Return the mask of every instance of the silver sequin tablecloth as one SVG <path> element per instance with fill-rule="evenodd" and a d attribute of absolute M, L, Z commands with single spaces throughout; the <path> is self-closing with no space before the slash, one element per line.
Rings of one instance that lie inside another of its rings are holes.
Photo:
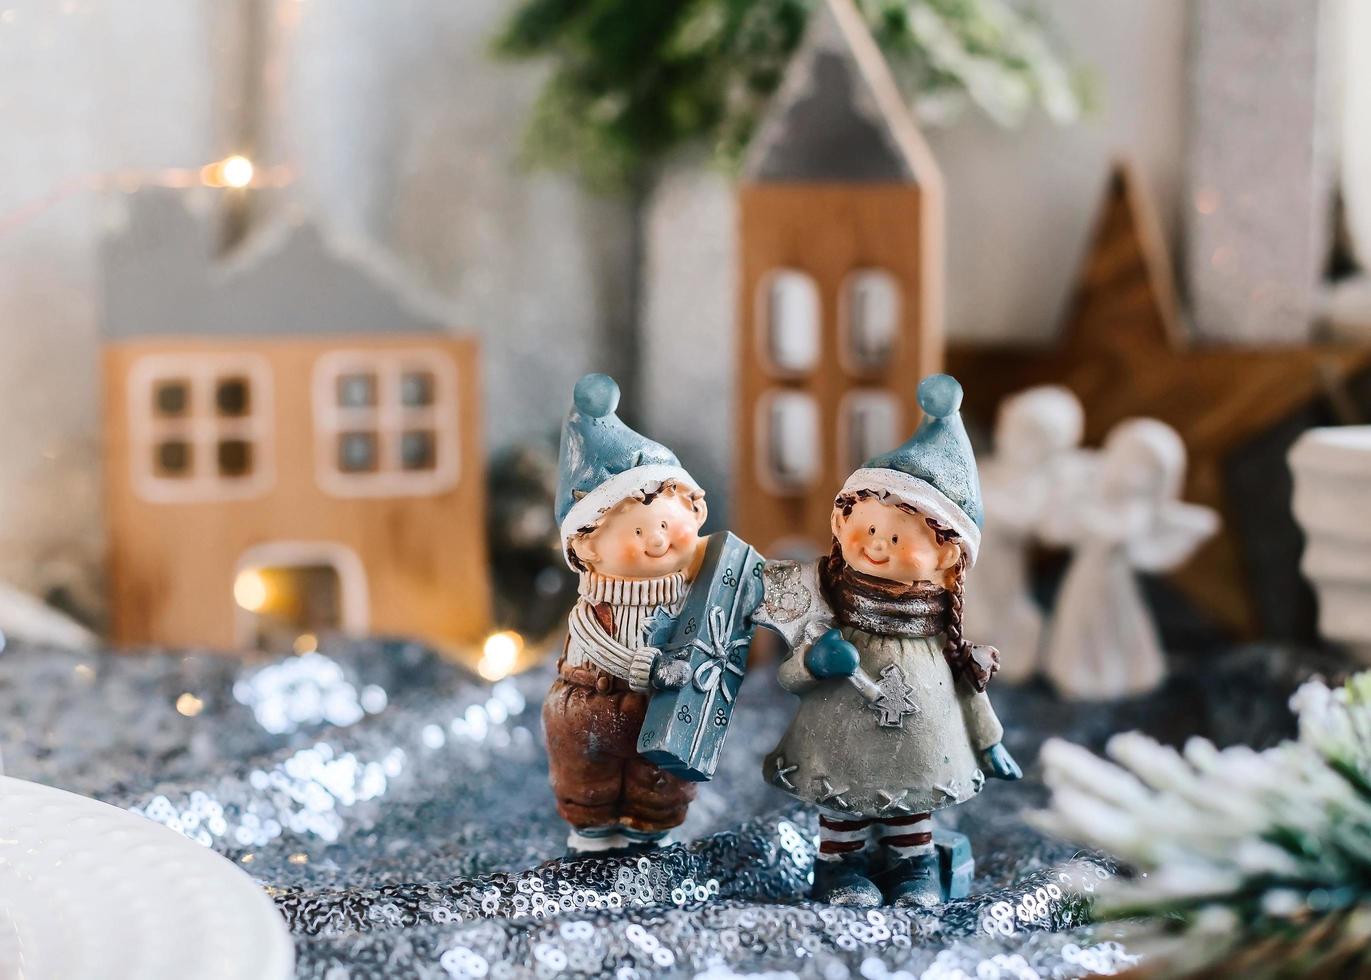
<path fill-rule="evenodd" d="M 0 742 L 6 773 L 107 800 L 165 824 L 234 860 L 266 886 L 297 938 L 298 974 L 308 978 L 622 976 L 978 977 L 1070 977 L 1119 971 L 1137 960 L 1113 927 L 1090 926 L 1084 894 L 1111 873 L 1108 861 L 1044 839 L 1023 825 L 1019 813 L 1045 799 L 1034 758 L 1043 736 L 1060 733 L 1097 747 L 1112 731 L 1140 726 L 1165 738 L 1200 732 L 1222 741 L 1271 742 L 1289 725 L 1283 698 L 1308 668 L 1280 650 L 1242 650 L 1180 675 L 1160 694 L 1119 705 L 1060 705 L 1044 690 L 992 687 L 1011 747 L 1028 774 L 1020 784 L 993 781 L 979 798 L 939 818 L 971 835 L 978 862 L 973 896 L 933 912 L 840 910 L 805 901 L 816 830 L 813 816 L 761 781 L 760 764 L 794 707 L 763 666 L 754 670 L 743 692 L 718 779 L 702 786 L 680 843 L 651 858 L 562 861 L 564 833 L 547 787 L 537 702 L 551 678 L 546 669 L 490 686 L 413 644 L 347 644 L 279 661 L 244 662 L 206 655 L 79 655 L 13 646 L 0 655 Z"/>

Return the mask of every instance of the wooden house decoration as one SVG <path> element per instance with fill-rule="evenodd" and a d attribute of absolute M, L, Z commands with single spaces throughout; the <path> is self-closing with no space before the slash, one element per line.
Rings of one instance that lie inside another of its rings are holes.
<path fill-rule="evenodd" d="M 450 650 L 481 639 L 488 627 L 489 593 L 484 535 L 484 474 L 476 342 L 450 335 L 440 318 L 405 302 L 375 269 L 334 253 L 312 225 L 298 224 L 230 262 L 218 260 L 215 221 L 192 214 L 184 193 L 145 189 L 128 197 L 126 222 L 103 246 L 106 345 L 103 363 L 112 632 L 116 643 L 178 647 L 312 649 L 321 633 L 404 635 Z"/>
<path fill-rule="evenodd" d="M 733 512 L 737 531 L 770 555 L 815 553 L 828 539 L 832 499 L 849 473 L 872 455 L 895 447 L 918 423 L 916 388 L 921 377 L 942 368 L 943 192 L 941 174 L 853 0 L 823 0 L 745 157 L 738 195 L 739 233 L 738 429 Z"/>

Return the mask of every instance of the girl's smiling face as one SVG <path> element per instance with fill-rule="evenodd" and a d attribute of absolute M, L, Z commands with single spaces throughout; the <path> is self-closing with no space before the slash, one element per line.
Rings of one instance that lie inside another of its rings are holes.
<path fill-rule="evenodd" d="M 960 547 L 954 540 L 939 545 L 935 534 L 924 517 L 892 504 L 885 504 L 874 498 L 863 498 L 854 503 L 848 515 L 841 508 L 835 508 L 832 515 L 832 532 L 840 547 L 844 561 L 858 572 L 901 583 L 932 582 L 942 585 L 946 577 L 945 573 L 955 565 L 960 555 Z"/>
<path fill-rule="evenodd" d="M 706 512 L 703 500 L 692 501 L 686 493 L 673 490 L 657 494 L 647 503 L 635 498 L 623 501 L 605 516 L 597 529 L 574 542 L 575 555 L 596 573 L 615 578 L 655 578 L 686 570 L 694 559 Z"/>

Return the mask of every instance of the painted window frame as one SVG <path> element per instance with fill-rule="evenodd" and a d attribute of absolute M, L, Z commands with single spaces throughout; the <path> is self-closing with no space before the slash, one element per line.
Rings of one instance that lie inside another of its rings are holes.
<path fill-rule="evenodd" d="M 321 354 L 314 363 L 312 384 L 316 481 L 322 491 L 338 498 L 438 496 L 455 488 L 460 478 L 460 396 L 457 368 L 449 354 L 435 347 L 384 349 L 340 349 Z M 339 439 L 348 432 L 375 432 L 377 437 L 377 469 L 353 473 L 338 466 Z M 407 471 L 401 464 L 401 438 L 407 431 L 429 431 L 433 436 L 434 467 Z M 375 401 L 371 406 L 349 407 L 338 404 L 339 382 L 353 373 L 375 375 Z M 407 373 L 427 373 L 432 379 L 432 397 L 426 406 L 404 406 L 400 398 L 403 379 Z"/>
<path fill-rule="evenodd" d="M 841 472 L 850 472 L 864 465 L 871 456 L 896 449 L 902 442 L 902 423 L 906 416 L 906 408 L 903 397 L 891 389 L 870 387 L 853 389 L 844 394 L 839 403 L 836 415 L 836 427 L 835 440 Z M 878 401 L 886 403 L 893 409 L 892 441 L 889 446 L 858 458 L 852 443 L 852 420 L 861 403 L 872 403 Z"/>
<path fill-rule="evenodd" d="M 900 278 L 888 269 L 877 266 L 861 266 L 850 270 L 843 278 L 839 290 L 838 315 L 838 360 L 844 371 L 850 376 L 865 379 L 874 379 L 888 375 L 898 362 L 905 339 L 904 330 L 907 297 Z M 853 290 L 863 277 L 875 276 L 887 282 L 892 288 L 895 301 L 895 312 L 891 346 L 883 364 L 875 366 L 860 363 L 854 355 L 852 305 Z"/>
<path fill-rule="evenodd" d="M 759 278 L 755 298 L 755 322 L 754 341 L 759 362 L 768 376 L 773 378 L 795 380 L 813 376 L 820 368 L 823 359 L 825 314 L 823 294 L 814 275 L 804 269 L 787 266 L 780 266 L 769 270 Z M 815 312 L 812 330 L 814 355 L 811 363 L 807 367 L 791 368 L 778 363 L 772 353 L 773 326 L 772 322 L 773 292 L 777 282 L 788 275 L 803 278 L 813 297 Z"/>
<path fill-rule="evenodd" d="M 812 491 L 822 481 L 825 467 L 823 421 L 818 399 L 810 391 L 789 387 L 774 387 L 764 392 L 757 402 L 754 422 L 755 456 L 758 483 L 769 494 L 780 497 L 803 497 Z M 772 408 L 781 398 L 802 398 L 808 401 L 814 412 L 814 440 L 815 462 L 812 475 L 802 482 L 789 483 L 774 471 L 770 441 L 772 429 Z"/>
<path fill-rule="evenodd" d="M 132 365 L 128 378 L 129 448 L 133 491 L 144 501 L 161 504 L 225 502 L 265 496 L 276 483 L 273 373 L 269 361 L 260 355 L 234 352 L 189 351 L 141 355 Z M 190 475 L 178 478 L 158 473 L 153 461 L 155 448 L 176 435 L 191 445 Z M 226 438 L 243 439 L 253 448 L 250 472 L 240 477 L 225 477 L 217 471 L 218 445 Z M 218 383 L 238 377 L 248 380 L 250 411 L 241 417 L 218 414 L 215 403 Z M 189 408 L 183 416 L 160 417 L 154 409 L 155 392 L 160 385 L 184 380 L 189 386 Z"/>

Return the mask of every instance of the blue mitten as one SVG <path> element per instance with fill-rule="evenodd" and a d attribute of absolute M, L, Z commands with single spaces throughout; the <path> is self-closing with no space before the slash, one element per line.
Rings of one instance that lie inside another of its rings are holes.
<path fill-rule="evenodd" d="M 1004 747 L 1002 743 L 998 742 L 982 751 L 982 760 L 992 777 L 1005 780 L 1016 780 L 1021 779 L 1023 774 L 1021 768 Z"/>
<path fill-rule="evenodd" d="M 824 633 L 809 649 L 804 656 L 804 665 L 811 674 L 820 679 L 851 676 L 859 666 L 859 654 L 855 646 L 843 637 L 838 629 L 834 628 Z"/>

